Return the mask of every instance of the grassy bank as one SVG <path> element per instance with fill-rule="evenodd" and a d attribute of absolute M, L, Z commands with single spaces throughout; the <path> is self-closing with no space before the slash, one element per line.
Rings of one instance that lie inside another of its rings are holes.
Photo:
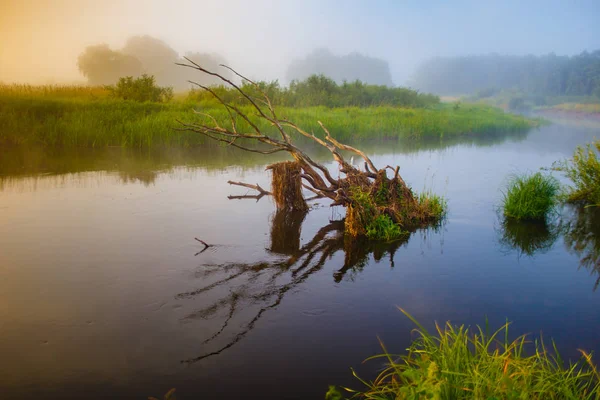
<path fill-rule="evenodd" d="M 552 109 L 562 111 L 575 112 L 589 114 L 600 114 L 600 103 L 591 103 L 587 104 L 577 103 L 563 103 L 552 107 Z"/>
<path fill-rule="evenodd" d="M 600 103 L 562 103 L 556 105 L 536 108 L 535 111 L 541 115 L 546 115 L 550 117 L 580 118 L 599 119 L 600 117 Z"/>
<path fill-rule="evenodd" d="M 553 96 L 528 93 L 516 90 L 504 90 L 496 92 L 483 90 L 475 94 L 460 97 L 463 101 L 489 105 L 516 112 L 530 112 L 539 113 L 543 115 L 585 116 L 596 116 L 600 115 L 600 98 L 593 96 Z"/>
<path fill-rule="evenodd" d="M 98 88 L 3 86 L 0 90 L 0 144 L 11 145 L 31 145 L 77 147 L 100 147 L 113 146 L 130 147 L 179 146 L 190 147 L 204 144 L 205 138 L 195 133 L 177 131 L 172 128 L 178 128 L 177 120 L 192 122 L 200 118 L 191 111 L 199 105 L 184 96 L 179 96 L 167 103 L 141 103 L 110 98 L 104 90 Z M 537 121 L 504 113 L 500 110 L 482 105 L 456 105 L 441 104 L 426 108 L 404 108 L 389 106 L 328 108 L 323 106 L 298 108 L 284 107 L 278 109 L 279 115 L 291 120 L 307 130 L 320 134 L 321 130 L 316 122 L 320 119 L 339 140 L 350 141 L 392 138 L 438 138 L 525 131 L 536 125 Z M 223 109 L 205 105 L 201 111 L 215 116 L 221 122 L 225 123 L 229 117 Z M 267 132 L 273 129 L 261 122 L 259 127 Z M 244 121 L 239 120 L 240 127 L 244 128 Z"/>
<path fill-rule="evenodd" d="M 386 362 L 386 367 L 373 382 L 361 380 L 365 388 L 359 391 L 349 390 L 354 393 L 354 398 L 373 399 L 436 399 L 443 400 L 468 399 L 600 399 L 600 374 L 593 363 L 590 355 L 583 351 L 581 359 L 575 363 L 568 363 L 562 360 L 555 346 L 547 347 L 542 340 L 532 343 L 525 335 L 509 341 L 509 323 L 494 332 L 489 331 L 487 326 L 473 328 L 453 325 L 437 326 L 436 333 L 430 333 L 410 315 L 403 311 L 417 326 L 416 332 L 417 336 L 405 354 L 399 357 L 388 353 L 384 346 L 384 354 L 371 358 L 383 358 Z M 340 399 L 344 394 L 332 387 L 328 393 L 329 399 Z"/>

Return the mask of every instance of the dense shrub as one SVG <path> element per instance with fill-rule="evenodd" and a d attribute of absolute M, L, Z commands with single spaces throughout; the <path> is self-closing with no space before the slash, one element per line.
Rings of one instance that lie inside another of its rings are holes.
<path fill-rule="evenodd" d="M 145 74 L 138 78 L 134 78 L 130 76 L 120 78 L 117 84 L 113 86 L 107 86 L 107 88 L 111 93 L 112 97 L 125 100 L 131 100 L 141 102 L 169 102 L 173 97 L 173 89 L 169 87 L 160 87 L 156 84 L 154 76 L 149 76 Z"/>
<path fill-rule="evenodd" d="M 268 82 L 258 82 L 261 91 L 267 94 L 273 103 L 280 106 L 299 107 L 324 106 L 329 107 L 364 107 L 384 105 L 420 108 L 439 104 L 439 97 L 434 95 L 421 93 L 412 89 L 400 87 L 391 87 L 366 84 L 360 81 L 350 82 L 345 82 L 339 85 L 334 80 L 322 75 L 313 75 L 302 81 L 292 81 L 288 87 L 281 87 L 278 81 Z M 222 99 L 244 104 L 244 100 L 236 90 L 232 88 L 218 87 L 214 89 Z M 189 99 L 194 101 L 213 102 L 212 96 L 204 91 L 195 90 L 190 93 Z M 262 97 L 260 91 L 246 82 L 243 86 L 244 91 L 258 97 Z"/>

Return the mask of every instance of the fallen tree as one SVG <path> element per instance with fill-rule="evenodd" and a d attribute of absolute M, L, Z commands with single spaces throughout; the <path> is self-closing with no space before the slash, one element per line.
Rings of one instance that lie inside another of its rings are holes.
<path fill-rule="evenodd" d="M 417 196 L 406 184 L 399 173 L 399 166 L 393 167 L 389 166 L 379 169 L 363 151 L 337 141 L 319 120 L 324 136 L 320 137 L 306 131 L 293 122 L 279 116 L 269 97 L 258 84 L 229 67 L 222 65 L 242 80 L 245 84 L 239 85 L 220 74 L 206 69 L 186 57 L 189 64 L 178 64 L 218 78 L 225 84 L 233 87 L 252 110 L 224 100 L 215 89 L 193 81 L 191 83 L 210 93 L 227 111 L 230 123 L 226 126 L 221 125 L 213 116 L 197 111 L 202 118 L 196 123 L 181 122 L 181 129 L 197 132 L 215 141 L 247 151 L 263 154 L 287 152 L 294 160 L 271 164 L 266 169 L 272 172 L 272 191 L 267 191 L 259 186 L 241 182 L 228 183 L 257 190 L 259 195 L 246 197 L 258 199 L 266 195 L 272 195 L 279 210 L 304 211 L 308 209 L 307 201 L 322 198 L 331 199 L 331 206 L 342 206 L 346 208 L 345 229 L 346 234 L 388 240 L 395 239 L 411 229 L 439 221 L 445 213 L 446 205 L 444 200 L 438 196 L 424 194 Z M 328 149 L 338 166 L 339 177 L 335 178 L 326 166 L 312 159 L 307 153 L 296 146 L 292 140 L 292 135 L 301 135 Z M 363 162 L 359 168 L 346 161 L 342 152 L 347 152 L 361 158 Z M 266 120 L 273 128 L 274 134 L 260 130 L 256 119 Z M 304 195 L 305 190 L 313 194 L 308 199 Z M 244 196 L 233 196 L 229 198 L 240 198 Z M 391 177 L 386 173 L 391 170 Z"/>

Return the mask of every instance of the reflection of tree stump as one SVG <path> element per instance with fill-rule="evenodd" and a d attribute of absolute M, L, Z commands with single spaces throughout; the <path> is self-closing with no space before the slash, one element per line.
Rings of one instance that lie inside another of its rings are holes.
<path fill-rule="evenodd" d="M 302 170 L 298 162 L 288 161 L 272 164 L 266 168 L 272 170 L 272 191 L 275 202 L 279 210 L 284 210 L 307 211 L 308 207 L 302 193 L 302 185 L 301 176 Z"/>
<path fill-rule="evenodd" d="M 292 255 L 297 253 L 300 249 L 301 237 L 301 226 L 307 214 L 307 211 L 289 211 L 280 209 L 276 211 L 273 217 L 271 231 L 271 246 L 269 250 L 272 252 L 287 255 Z"/>

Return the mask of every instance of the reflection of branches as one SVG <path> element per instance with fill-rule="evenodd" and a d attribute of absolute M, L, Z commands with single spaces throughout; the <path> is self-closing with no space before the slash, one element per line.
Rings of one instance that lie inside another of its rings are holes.
<path fill-rule="evenodd" d="M 600 283 L 600 208 L 596 207 L 580 207 L 570 206 L 569 209 L 571 213 L 570 218 L 567 218 L 563 226 L 565 243 L 568 249 L 578 256 L 580 260 L 580 266 L 589 270 L 592 275 L 597 275 L 597 279 L 595 283 L 594 290 L 596 290 Z"/>
<path fill-rule="evenodd" d="M 321 228 L 310 241 L 301 246 L 300 241 L 301 226 L 306 213 L 285 213 L 277 212 L 273 219 L 270 253 L 282 256 L 273 260 L 246 264 L 240 263 L 232 263 L 215 266 L 227 276 L 204 287 L 177 295 L 178 299 L 192 299 L 198 296 L 209 296 L 209 292 L 225 288 L 229 289 L 229 295 L 212 302 L 209 306 L 187 315 L 185 319 L 206 319 L 218 314 L 224 315 L 224 321 L 216 332 L 201 343 L 205 345 L 211 343 L 231 327 L 233 319 L 240 318 L 254 305 L 258 305 L 258 309 L 250 320 L 219 349 L 181 362 L 192 363 L 220 353 L 236 344 L 254 328 L 256 323 L 267 311 L 277 307 L 288 292 L 301 284 L 316 272 L 323 268 L 327 260 L 332 258 L 339 251 L 344 251 L 344 264 L 334 272 L 334 281 L 339 282 L 350 272 L 359 273 L 367 263 L 371 252 L 377 261 L 389 254 L 392 266 L 394 253 L 407 239 L 390 243 L 376 243 L 352 238 L 344 234 L 344 221 L 334 221 Z"/>
<path fill-rule="evenodd" d="M 533 221 L 518 221 L 513 219 L 505 218 L 499 231 L 500 236 L 499 240 L 500 244 L 510 249 L 515 249 L 519 254 L 523 254 L 531 257 L 536 253 L 540 252 L 542 253 L 548 251 L 552 246 L 559 235 L 560 229 L 554 224 L 545 221 L 541 222 Z"/>

